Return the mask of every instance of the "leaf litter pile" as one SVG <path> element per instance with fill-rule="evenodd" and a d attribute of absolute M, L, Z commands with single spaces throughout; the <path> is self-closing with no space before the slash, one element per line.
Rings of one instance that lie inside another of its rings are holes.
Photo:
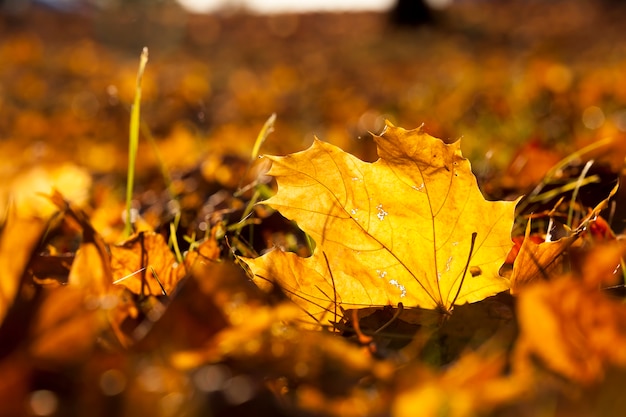
<path fill-rule="evenodd" d="M 626 313 L 623 265 L 624 196 L 619 188 L 626 154 L 626 44 L 618 35 L 625 12 L 612 3 L 571 2 L 488 4 L 460 3 L 440 14 L 436 26 L 398 30 L 377 14 L 253 16 L 239 13 L 210 16 L 187 15 L 168 3 L 146 10 L 126 6 L 132 25 L 113 9 L 89 14 L 65 14 L 35 7 L 26 15 L 3 14 L 0 29 L 0 147 L 2 151 L 0 201 L 0 415 L 139 415 L 162 416 L 247 415 L 324 416 L 623 415 L 626 405 L 622 390 L 626 377 Z M 151 58 L 142 77 L 137 77 L 137 52 L 148 44 Z M 128 164 L 129 124 L 134 164 Z"/>

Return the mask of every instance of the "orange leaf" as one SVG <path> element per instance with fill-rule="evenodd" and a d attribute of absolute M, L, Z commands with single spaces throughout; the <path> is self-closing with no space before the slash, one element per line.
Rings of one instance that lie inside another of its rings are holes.
<path fill-rule="evenodd" d="M 522 245 L 526 237 L 527 236 L 515 236 L 512 238 L 513 246 L 509 252 L 505 261 L 505 265 L 509 265 L 511 269 L 520 251 Z M 537 244 L 544 242 L 544 239 L 539 236 L 535 235 L 530 235 L 527 237 Z"/>
<path fill-rule="evenodd" d="M 485 414 L 497 407 L 519 398 L 529 391 L 529 381 L 523 376 L 504 376 L 504 369 L 505 361 L 502 355 L 487 355 L 474 352 L 468 352 L 443 372 L 439 375 L 421 375 L 417 378 L 408 379 L 412 385 L 400 391 L 393 401 L 392 415 L 396 417 L 414 416 L 419 409 L 419 416 L 472 416 Z M 410 371 L 415 375 L 415 368 Z"/>
<path fill-rule="evenodd" d="M 47 302 L 52 311 L 57 302 L 65 308 L 39 317 L 38 322 L 44 325 L 34 325 L 45 333 L 48 327 L 59 326 L 58 336 L 51 337 L 42 337 L 44 347 L 35 348 L 42 356 L 57 357 L 68 353 L 58 351 L 63 349 L 63 344 L 77 334 L 86 322 L 90 322 L 89 331 L 85 331 L 83 343 L 87 348 L 94 340 L 89 339 L 94 335 L 101 335 L 112 330 L 118 342 L 127 347 L 132 341 L 120 328 L 125 317 L 136 315 L 136 308 L 122 288 L 114 286 L 109 253 L 102 238 L 90 223 L 85 213 L 69 204 L 60 193 L 56 191 L 49 198 L 62 212 L 64 221 L 74 221 L 82 230 L 82 241 L 72 264 L 68 278 L 68 285 L 48 294 Z M 76 312 L 83 310 L 83 314 L 77 314 L 85 319 L 68 320 L 68 308 Z M 52 343 L 58 339 L 60 343 Z"/>
<path fill-rule="evenodd" d="M 622 303 L 612 300 L 602 292 L 580 285 L 578 281 L 566 277 L 554 281 L 538 283 L 520 293 L 518 304 L 518 313 L 520 328 L 520 336 L 515 353 L 516 363 L 524 369 L 535 358 L 539 358 L 544 365 L 551 370 L 581 383 L 590 383 L 601 379 L 610 364 L 626 367 L 626 308 Z"/>
<path fill-rule="evenodd" d="M 530 234 L 530 221 L 527 225 L 526 235 L 519 250 L 514 262 L 511 278 L 511 294 L 515 294 L 519 292 L 521 288 L 533 282 L 547 279 L 551 276 L 560 275 L 563 271 L 563 258 L 566 251 L 578 236 L 573 234 L 555 241 L 536 243 Z"/>
<path fill-rule="evenodd" d="M 618 190 L 619 182 L 604 200 L 597 204 L 581 222 L 575 230 L 571 231 L 569 235 L 555 241 L 545 242 L 537 244 L 530 235 L 530 222 L 528 222 L 524 240 L 515 259 L 511 276 L 511 294 L 519 292 L 520 288 L 532 282 L 547 279 L 551 276 L 557 276 L 564 272 L 563 268 L 564 256 L 566 252 L 577 240 L 581 236 L 585 235 L 588 229 L 593 239 L 601 241 L 610 239 L 603 227 L 609 226 L 598 214 L 607 207 L 608 203 Z"/>
<path fill-rule="evenodd" d="M 141 232 L 131 237 L 121 244 L 110 248 L 111 256 L 111 264 L 113 272 L 113 280 L 136 294 L 151 295 L 166 295 L 172 293 L 180 280 L 185 274 L 185 268 L 177 263 L 173 254 L 161 234 Z"/>
<path fill-rule="evenodd" d="M 38 359 L 62 363 L 79 363 L 83 361 L 92 353 L 98 339 L 108 327 L 106 310 L 101 309 L 96 305 L 89 305 L 88 301 L 93 301 L 93 299 L 86 299 L 84 292 L 81 288 L 70 286 L 44 289 L 38 313 L 30 329 L 30 339 L 29 353 Z"/>
<path fill-rule="evenodd" d="M 482 196 L 468 161 L 462 157 L 459 143 L 447 144 L 418 129 L 408 131 L 388 124 L 381 136 L 375 136 L 380 159 L 373 163 L 366 163 L 332 145 L 317 140 L 305 151 L 283 157 L 269 156 L 273 164 L 268 174 L 277 177 L 278 193 L 265 202 L 298 225 L 316 241 L 316 249 L 309 259 L 276 250 L 256 259 L 244 259 L 253 272 L 255 282 L 262 287 L 274 281 L 310 314 L 320 320 L 325 313 L 334 311 L 336 304 L 360 307 L 403 304 L 450 311 L 455 303 L 476 302 L 508 288 L 508 280 L 499 276 L 498 271 L 512 245 L 510 237 L 515 202 L 487 202 Z"/>
<path fill-rule="evenodd" d="M 56 190 L 62 193 L 68 200 L 82 206 L 88 199 L 92 179 L 88 172 L 78 166 L 68 163 L 51 166 L 37 166 L 19 173 L 11 181 L 0 184 L 0 193 L 6 188 L 16 208 L 22 217 L 48 217 L 54 213 L 57 208 L 45 196 Z M 0 213 L 5 209 L 4 202 L 0 200 Z"/>
<path fill-rule="evenodd" d="M 593 288 L 599 288 L 623 285 L 623 258 L 626 253 L 626 243 L 622 240 L 613 240 L 609 241 L 604 241 L 587 251 L 577 251 L 572 255 L 580 262 L 577 262 L 577 271 L 584 283 Z"/>
<path fill-rule="evenodd" d="M 44 228 L 46 222 L 42 219 L 38 218 L 26 218 L 18 216 L 14 210 L 10 210 L 9 215 L 2 229 L 0 236 L 0 326 L 4 319 L 16 296 L 24 273 L 33 251 L 38 243 Z"/>

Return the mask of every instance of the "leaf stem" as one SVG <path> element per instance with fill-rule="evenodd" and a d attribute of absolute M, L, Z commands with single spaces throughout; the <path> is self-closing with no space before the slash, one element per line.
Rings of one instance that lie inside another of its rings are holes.
<path fill-rule="evenodd" d="M 466 275 L 468 270 L 471 259 L 472 254 L 474 249 L 475 243 L 477 236 L 477 231 L 472 233 L 470 249 L 465 267 L 464 268 L 463 274 L 457 292 L 450 305 L 450 309 L 452 309 L 456 301 L 460 294 L 464 281 Z"/>
<path fill-rule="evenodd" d="M 326 264 L 332 283 L 333 287 L 334 309 L 334 318 L 335 324 L 337 321 L 337 295 L 335 283 L 334 278 L 327 255 L 323 250 L 322 253 L 325 260 Z"/>

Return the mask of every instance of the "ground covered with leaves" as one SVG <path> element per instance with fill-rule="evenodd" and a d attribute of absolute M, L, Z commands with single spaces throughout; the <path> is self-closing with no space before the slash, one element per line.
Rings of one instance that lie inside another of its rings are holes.
<path fill-rule="evenodd" d="M 616 2 L 461 2 L 438 14 L 434 26 L 394 28 L 383 14 L 325 14 L 258 16 L 239 13 L 192 16 L 167 3 L 147 9 L 130 3 L 97 12 L 65 13 L 34 7 L 26 13 L 0 15 L 0 389 L 1 415 L 140 415 L 163 416 L 238 415 L 330 416 L 623 415 L 626 404 L 621 388 L 626 380 L 626 314 L 623 266 L 626 195 L 619 189 L 626 155 L 626 42 L 621 35 L 626 10 Z M 139 53 L 147 44 L 150 58 L 143 77 L 140 136 L 131 208 L 125 206 L 130 109 L 136 93 Z M 134 230 L 124 231 L 129 217 Z"/>

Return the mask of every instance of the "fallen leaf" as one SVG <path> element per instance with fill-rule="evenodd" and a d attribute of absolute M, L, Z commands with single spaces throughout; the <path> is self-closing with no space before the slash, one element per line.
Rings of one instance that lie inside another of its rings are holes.
<path fill-rule="evenodd" d="M 85 213 L 81 210 L 73 206 L 56 190 L 49 198 L 61 211 L 63 221 L 76 223 L 82 231 L 82 240 L 69 272 L 67 286 L 59 288 L 60 292 L 53 292 L 49 295 L 52 300 L 70 297 L 75 293 L 79 294 L 70 305 L 66 300 L 58 302 L 66 306 L 72 305 L 75 311 L 87 310 L 93 312 L 93 319 L 89 328 L 89 334 L 106 335 L 108 339 L 115 339 L 123 346 L 128 346 L 135 341 L 123 331 L 121 327 L 124 320 L 137 315 L 137 310 L 126 289 L 114 286 L 110 255 L 102 238 L 93 227 Z M 64 326 L 64 334 L 72 335 L 84 325 L 82 319 L 66 322 L 65 313 L 61 310 L 42 319 L 46 324 L 40 328 L 54 327 L 50 323 Z M 53 349 L 49 350 L 43 349 L 46 355 L 54 356 L 58 353 Z M 109 330 L 114 334 L 114 338 L 108 337 Z M 63 344 L 59 343 L 54 346 L 62 348 Z M 49 302 L 54 306 L 54 300 Z M 67 293 L 61 292 L 67 289 Z"/>
<path fill-rule="evenodd" d="M 80 363 L 89 357 L 96 345 L 98 339 L 108 326 L 106 310 L 86 299 L 84 292 L 78 287 L 67 286 L 47 289 L 43 292 L 37 316 L 33 321 L 30 331 L 29 354 L 37 359 L 55 363 L 74 364 Z"/>
<path fill-rule="evenodd" d="M 18 292 L 19 287 L 26 267 L 39 240 L 43 232 L 46 222 L 40 218 L 23 217 L 18 215 L 15 210 L 11 209 L 0 235 L 0 325 L 1 325 Z"/>
<path fill-rule="evenodd" d="M 109 255 L 103 240 L 91 224 L 86 214 L 79 208 L 74 207 L 59 191 L 54 190 L 48 198 L 60 211 L 63 221 L 70 222 L 76 225 L 82 232 L 82 240 L 78 249 L 68 276 L 68 285 L 80 288 L 89 296 L 98 297 L 106 295 L 112 287 L 112 276 Z"/>
<path fill-rule="evenodd" d="M 517 294 L 522 287 L 539 280 L 543 280 L 560 275 L 565 272 L 565 256 L 569 248 L 582 236 L 589 235 L 592 240 L 602 241 L 611 237 L 603 228 L 608 226 L 604 220 L 599 216 L 600 212 L 607 207 L 610 200 L 618 190 L 619 182 L 612 189 L 604 200 L 600 201 L 578 225 L 574 230 L 568 231 L 568 235 L 555 241 L 536 243 L 530 234 L 531 226 L 528 221 L 524 240 L 515 259 L 510 279 L 511 289 L 511 294 Z"/>
<path fill-rule="evenodd" d="M 523 370 L 529 367 L 534 358 L 538 358 L 542 364 L 550 370 L 582 384 L 588 384 L 601 380 L 610 365 L 626 367 L 626 309 L 623 304 L 592 287 L 581 285 L 581 281 L 566 276 L 552 281 L 537 283 L 527 288 L 520 293 L 517 307 L 519 320 L 520 334 L 514 357 L 517 368 Z"/>
<path fill-rule="evenodd" d="M 185 274 L 185 267 L 177 263 L 173 254 L 162 235 L 152 232 L 140 232 L 119 245 L 110 247 L 113 281 L 127 288 L 135 294 L 148 295 L 167 295 L 172 293 L 180 280 Z"/>
<path fill-rule="evenodd" d="M 183 352 L 175 354 L 172 360 L 174 365 L 182 369 L 187 369 L 205 363 L 214 363 L 233 356 L 253 356 L 258 352 L 263 333 L 275 327 L 275 332 L 279 332 L 284 327 L 281 323 L 295 320 L 298 315 L 298 309 L 291 304 L 284 304 L 275 307 L 271 306 L 266 307 L 248 308 L 248 319 L 219 332 L 206 348 L 191 352 Z"/>
<path fill-rule="evenodd" d="M 317 242 L 313 256 L 306 258 L 276 250 L 255 259 L 244 258 L 259 286 L 266 287 L 274 281 L 310 314 L 319 319 L 336 311 L 337 306 L 405 305 L 439 309 L 447 313 L 457 304 L 478 301 L 508 288 L 508 280 L 499 276 L 498 271 L 512 245 L 510 236 L 515 202 L 489 202 L 482 197 L 468 160 L 462 157 L 459 143 L 446 144 L 419 129 L 405 130 L 389 124 L 380 136 L 374 136 L 380 159 L 373 163 L 366 163 L 332 145 L 316 140 L 308 150 L 283 157 L 269 156 L 272 166 L 268 174 L 277 178 L 278 194 L 264 202 L 297 224 Z"/>
<path fill-rule="evenodd" d="M 513 268 L 510 280 L 511 286 L 510 290 L 511 294 L 515 294 L 519 293 L 520 289 L 535 281 L 546 280 L 550 277 L 561 275 L 564 271 L 564 263 L 566 251 L 578 237 L 578 235 L 573 235 L 564 237 L 555 241 L 536 243 L 530 234 L 530 222 L 528 222 L 526 234 L 518 253 L 513 264 Z"/>
<path fill-rule="evenodd" d="M 414 416 L 419 409 L 419 416 L 439 416 L 443 415 L 456 417 L 482 415 L 504 404 L 509 403 L 521 397 L 529 391 L 529 381 L 526 376 L 518 375 L 504 376 L 505 360 L 504 355 L 486 355 L 475 352 L 468 352 L 450 367 L 438 375 L 422 370 L 417 377 L 411 378 L 411 374 L 404 376 L 409 382 L 408 387 L 401 387 L 393 402 L 391 414 L 395 417 Z"/>
<path fill-rule="evenodd" d="M 247 309 L 249 313 L 247 320 L 230 326 L 219 332 L 202 348 L 173 353 L 170 360 L 173 366 L 186 371 L 210 364 L 225 362 L 239 371 L 256 372 L 260 369 L 264 369 L 266 379 L 286 378 L 300 385 L 310 385 L 319 387 L 325 395 L 339 396 L 351 390 L 362 380 L 366 378 L 371 381 L 388 381 L 394 373 L 394 363 L 387 361 L 378 361 L 367 351 L 345 339 L 327 333 L 303 329 L 295 324 L 300 314 L 299 309 L 291 303 L 282 303 L 275 306 L 259 306 Z"/>
<path fill-rule="evenodd" d="M 593 238 L 594 240 L 603 241 L 611 241 L 616 239 L 615 234 L 608 223 L 605 219 L 598 215 L 594 220 L 589 223 L 589 233 Z"/>
<path fill-rule="evenodd" d="M 526 236 L 514 236 L 512 239 L 513 245 L 505 261 L 505 266 L 510 272 L 517 257 L 519 253 Z M 540 236 L 533 234 L 528 236 L 534 243 L 539 244 L 546 240 Z M 502 274 L 502 270 L 501 273 L 502 275 L 506 276 L 508 275 Z"/>
<path fill-rule="evenodd" d="M 25 217 L 29 216 L 48 217 L 56 211 L 56 207 L 44 196 L 51 194 L 53 190 L 59 190 L 69 200 L 80 206 L 87 202 L 92 181 L 90 174 L 82 168 L 70 163 L 66 163 L 53 166 L 37 166 L 19 173 L 12 180 L 0 185 L 0 196 L 4 190 L 11 198 L 21 216 Z M 0 201 L 0 212 L 5 211 L 4 201 Z"/>
<path fill-rule="evenodd" d="M 353 389 L 345 396 L 333 396 L 327 395 L 321 390 L 312 385 L 299 386 L 295 395 L 297 407 L 307 411 L 314 415 L 322 415 L 348 417 L 357 417 L 365 415 L 387 415 L 389 406 L 387 396 L 382 395 L 374 388 L 369 387 L 365 389 L 360 387 Z"/>
<path fill-rule="evenodd" d="M 576 248 L 572 256 L 575 260 L 573 268 L 583 281 L 586 284 L 593 288 L 620 287 L 624 285 L 624 272 L 622 268 L 624 264 L 624 256 L 626 253 L 626 243 L 622 240 L 613 240 L 611 241 L 602 241 L 594 247 L 590 249 L 584 250 Z"/>

